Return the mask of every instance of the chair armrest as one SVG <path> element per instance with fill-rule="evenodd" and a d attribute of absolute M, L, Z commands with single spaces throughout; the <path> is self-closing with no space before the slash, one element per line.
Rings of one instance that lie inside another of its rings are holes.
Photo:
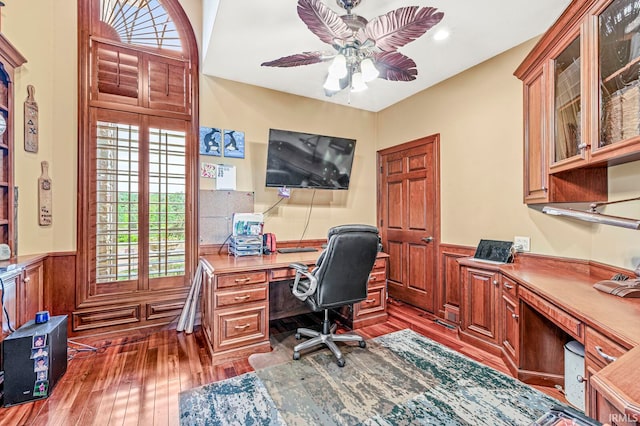
<path fill-rule="evenodd" d="M 317 281 L 316 277 L 311 274 L 308 269 L 307 265 L 299 263 L 293 263 L 288 266 L 296 270 L 295 280 L 292 289 L 292 293 L 298 298 L 304 302 L 307 298 L 307 297 L 315 293 L 317 286 Z M 302 276 L 306 277 L 309 281 L 309 287 L 303 292 L 299 290 L 300 280 Z"/>

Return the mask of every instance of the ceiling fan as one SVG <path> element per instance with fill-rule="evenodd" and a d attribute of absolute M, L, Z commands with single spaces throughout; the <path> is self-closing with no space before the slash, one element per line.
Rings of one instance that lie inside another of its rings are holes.
<path fill-rule="evenodd" d="M 399 8 L 370 20 L 351 12 L 353 8 L 360 4 L 362 0 L 336 0 L 337 4 L 346 10 L 346 15 L 339 15 L 328 7 L 320 0 L 298 0 L 297 12 L 300 18 L 315 35 L 334 48 L 336 52 L 325 52 L 321 51 L 305 52 L 262 63 L 261 66 L 278 67 L 293 67 L 314 64 L 332 60 L 324 86 L 326 96 L 330 96 L 348 87 L 354 92 L 366 89 L 366 82 L 379 78 L 391 81 L 414 81 L 418 73 L 415 62 L 410 58 L 397 51 L 397 49 L 420 37 L 443 19 L 444 13 L 438 12 L 436 8 L 412 6 Z"/>

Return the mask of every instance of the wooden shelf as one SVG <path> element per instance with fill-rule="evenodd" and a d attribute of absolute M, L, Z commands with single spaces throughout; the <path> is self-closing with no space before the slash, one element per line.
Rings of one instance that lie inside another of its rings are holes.
<path fill-rule="evenodd" d="M 602 85 L 604 85 L 610 93 L 614 92 L 623 87 L 618 87 L 615 80 L 619 77 L 626 73 L 629 73 L 636 76 L 636 78 L 632 79 L 628 82 L 624 81 L 624 85 L 627 85 L 634 81 L 638 81 L 638 72 L 640 69 L 640 57 L 637 57 L 623 67 L 619 69 L 605 78 L 602 79 Z"/>

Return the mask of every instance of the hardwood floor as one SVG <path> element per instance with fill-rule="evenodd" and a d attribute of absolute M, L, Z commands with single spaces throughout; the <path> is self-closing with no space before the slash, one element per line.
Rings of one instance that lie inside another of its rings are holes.
<path fill-rule="evenodd" d="M 147 335 L 137 333 L 114 339 L 88 338 L 76 341 L 99 348 L 97 352 L 85 351 L 85 347 L 75 344 L 69 346 L 78 349 L 69 351 L 72 358 L 69 362 L 67 371 L 48 399 L 6 408 L 0 408 L 0 425 L 173 425 L 178 424 L 178 396 L 181 391 L 252 371 L 247 359 L 212 366 L 201 330 L 197 329 L 190 335 L 170 330 L 163 330 Z M 359 329 L 358 333 L 368 339 L 407 327 L 506 374 L 508 369 L 501 359 L 459 341 L 455 331 L 435 322 L 429 313 L 391 299 L 388 304 L 389 320 L 384 323 Z M 309 316 L 280 320 L 272 324 L 272 334 L 309 324 Z M 561 397 L 555 390 L 541 389 L 556 397 Z"/>

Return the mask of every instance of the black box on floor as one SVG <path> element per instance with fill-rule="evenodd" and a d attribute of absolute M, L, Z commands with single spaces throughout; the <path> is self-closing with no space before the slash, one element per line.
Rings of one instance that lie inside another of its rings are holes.
<path fill-rule="evenodd" d="M 35 324 L 34 320 L 29 321 L 10 335 L 2 342 L 3 350 L 4 392 L 3 406 L 5 407 L 48 397 L 57 383 L 67 370 L 67 315 L 51 317 L 47 323 Z"/>

